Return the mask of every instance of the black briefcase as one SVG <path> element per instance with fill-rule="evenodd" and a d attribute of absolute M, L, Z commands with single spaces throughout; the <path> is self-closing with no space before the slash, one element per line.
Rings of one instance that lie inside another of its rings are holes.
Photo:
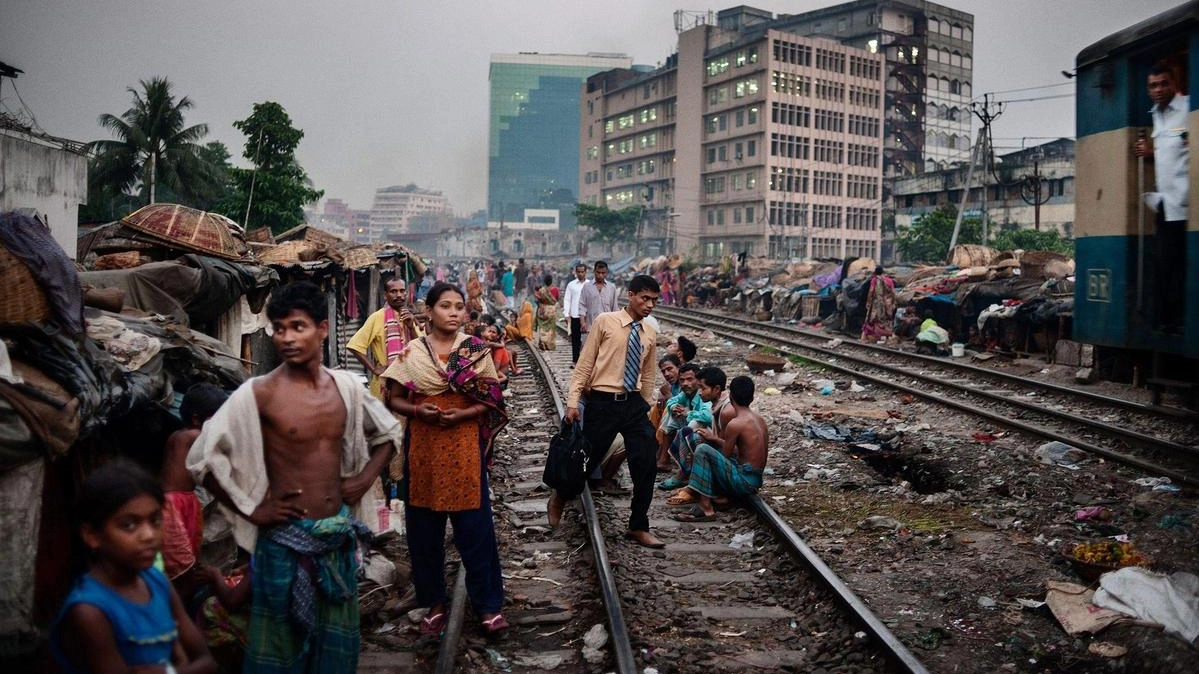
<path fill-rule="evenodd" d="M 564 499 L 572 499 L 581 493 L 586 483 L 589 444 L 583 434 L 581 424 L 569 424 L 563 421 L 558 432 L 551 439 L 542 481 L 552 488 Z"/>

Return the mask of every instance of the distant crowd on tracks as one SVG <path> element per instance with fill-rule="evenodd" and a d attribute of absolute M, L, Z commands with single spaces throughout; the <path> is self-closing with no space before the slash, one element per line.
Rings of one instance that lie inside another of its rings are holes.
<path fill-rule="evenodd" d="M 404 502 L 404 526 L 417 605 L 428 610 L 418 628 L 423 635 L 440 636 L 449 617 L 444 574 L 446 522 L 466 569 L 466 591 L 482 632 L 494 636 L 509 628 L 488 481 L 494 442 L 508 421 L 504 393 L 510 378 L 524 373 L 510 344 L 521 340 L 540 350 L 556 350 L 559 320 L 570 334 L 572 369 L 565 422 L 579 424 L 590 445 L 588 488 L 605 493 L 625 493 L 619 469 L 627 461 L 633 493 L 627 536 L 642 546 L 665 546 L 650 530 L 647 512 L 657 485 L 669 504 L 687 506 L 676 518 L 686 521 L 710 519 L 719 502 L 755 493 L 761 484 L 769 440 L 764 420 L 752 408 L 754 380 L 694 362 L 698 347 L 682 335 L 666 344 L 652 310 L 693 290 L 684 273 L 670 267 L 610 280 L 606 261 L 576 261 L 563 270 L 522 260 L 436 265 L 410 287 L 401 277 L 385 281 L 384 305 L 366 319 L 347 347 L 368 374 L 368 387 L 355 374 L 323 366 L 323 345 L 328 336 L 328 300 L 319 287 L 303 280 L 276 289 L 265 308 L 280 366 L 229 393 L 204 383 L 188 389 L 179 410 L 187 427 L 169 436 L 159 477 L 128 460 L 112 460 L 85 477 L 79 495 L 80 532 L 89 560 L 52 630 L 51 649 L 67 672 L 356 671 L 360 643 L 358 577 L 364 551 L 379 522 L 375 497 L 388 492 Z M 197 487 L 207 490 L 228 513 L 240 555 L 236 568 L 223 570 L 201 563 L 203 516 Z M 556 527 L 572 494 L 554 493 L 547 505 L 549 523 Z"/>

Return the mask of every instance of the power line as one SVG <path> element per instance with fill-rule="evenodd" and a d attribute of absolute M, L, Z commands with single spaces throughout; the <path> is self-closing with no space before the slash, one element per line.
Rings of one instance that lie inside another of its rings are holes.
<path fill-rule="evenodd" d="M 979 100 L 986 95 L 994 95 L 1006 93 L 1015 93 L 1019 92 L 1053 88 L 1067 86 L 1073 86 L 1074 82 L 1062 82 L 1059 83 L 1020 88 L 996 91 L 986 92 L 981 96 L 975 98 L 972 100 Z"/>
<path fill-rule="evenodd" d="M 999 103 L 1030 102 L 1066 98 L 1072 98 L 1076 96 L 1073 92 L 1069 94 L 1065 94 L 1015 99 L 996 100 Z"/>

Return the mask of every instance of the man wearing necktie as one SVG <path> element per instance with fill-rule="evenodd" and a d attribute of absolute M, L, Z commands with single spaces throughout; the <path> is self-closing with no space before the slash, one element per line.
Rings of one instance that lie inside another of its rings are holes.
<path fill-rule="evenodd" d="M 644 320 L 650 315 L 660 296 L 660 285 L 650 276 L 638 275 L 631 280 L 627 288 L 628 304 L 624 309 L 601 314 L 592 323 L 589 335 L 572 374 L 564 420 L 569 423 L 583 422 L 583 432 L 590 444 L 589 469 L 597 465 L 617 434 L 624 438 L 633 486 L 633 495 L 627 537 L 644 546 L 658 548 L 666 546 L 649 532 L 648 509 L 652 498 L 656 472 L 654 430 L 647 415 L 655 393 L 656 361 L 656 329 Z M 555 492 L 547 505 L 549 524 L 556 527 L 566 502 Z M 586 399 L 585 418 L 579 409 L 580 399 Z"/>

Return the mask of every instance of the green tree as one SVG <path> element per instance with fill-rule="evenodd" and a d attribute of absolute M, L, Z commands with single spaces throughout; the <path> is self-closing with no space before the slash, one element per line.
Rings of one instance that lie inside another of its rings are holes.
<path fill-rule="evenodd" d="M 183 113 L 194 105 L 187 96 L 176 99 L 170 82 L 163 76 L 140 81 L 141 91 L 131 87 L 127 90 L 133 97 L 133 105 L 119 116 L 103 113 L 98 122 L 113 134 L 115 139 L 94 141 L 88 146 L 93 154 L 89 167 L 89 175 L 99 193 L 113 198 L 136 188 L 143 189 L 147 203 L 156 203 L 158 186 L 165 186 L 175 193 L 188 199 L 210 197 L 213 191 L 212 171 L 205 161 L 199 141 L 209 132 L 206 124 L 186 126 Z"/>
<path fill-rule="evenodd" d="M 642 214 L 641 208 L 636 206 L 630 206 L 618 211 L 612 210 L 604 206 L 595 206 L 578 202 L 575 207 L 574 213 L 580 226 L 584 226 L 592 230 L 590 241 L 612 243 L 631 241 L 636 235 Z"/>
<path fill-rule="evenodd" d="M 900 225 L 896 227 L 896 245 L 906 261 L 916 262 L 943 263 L 947 257 L 957 212 L 952 208 L 943 208 L 922 215 L 909 226 Z M 957 244 L 981 244 L 981 221 L 977 218 L 963 218 Z"/>
<path fill-rule="evenodd" d="M 251 115 L 245 119 L 234 122 L 234 126 L 246 135 L 243 157 L 253 163 L 254 169 L 231 169 L 231 175 L 234 186 L 231 198 L 222 205 L 222 212 L 236 221 L 246 220 L 242 224 L 247 228 L 269 227 L 276 234 L 303 223 L 303 206 L 319 199 L 325 192 L 313 189 L 311 181 L 296 159 L 295 152 L 305 133 L 295 127 L 281 104 L 269 101 L 255 104 Z M 250 206 L 248 216 L 246 210 L 247 202 Z"/>
<path fill-rule="evenodd" d="M 1044 230 L 1040 231 L 1031 229 L 1007 229 L 997 232 L 994 241 L 994 247 L 1001 250 L 1029 250 L 1048 251 L 1070 256 L 1074 255 L 1074 240 L 1063 238 L 1056 229 Z"/>

